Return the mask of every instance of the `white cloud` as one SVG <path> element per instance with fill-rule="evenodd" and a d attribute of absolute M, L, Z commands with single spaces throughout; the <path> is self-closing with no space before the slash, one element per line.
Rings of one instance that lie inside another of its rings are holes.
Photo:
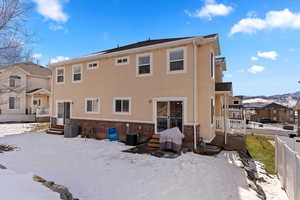
<path fill-rule="evenodd" d="M 59 56 L 56 57 L 51 59 L 50 58 L 50 63 L 54 63 L 63 61 L 68 60 L 69 60 L 69 57 Z"/>
<path fill-rule="evenodd" d="M 197 10 L 193 13 L 190 12 L 186 10 L 185 11 L 186 14 L 192 17 L 206 18 L 210 20 L 214 17 L 217 16 L 226 16 L 230 14 L 233 10 L 234 9 L 230 6 L 227 6 L 223 4 L 219 4 L 214 0 L 205 0 L 204 2 L 204 6 L 198 10 Z"/>
<path fill-rule="evenodd" d="M 251 59 L 253 61 L 257 61 L 258 59 L 258 57 L 254 56 L 252 56 Z"/>
<path fill-rule="evenodd" d="M 258 51 L 257 54 L 257 56 L 267 59 L 276 60 L 278 56 L 278 53 L 276 51 L 272 51 L 262 52 Z"/>
<path fill-rule="evenodd" d="M 33 2 L 37 4 L 37 9 L 38 13 L 45 17 L 46 19 L 50 19 L 54 21 L 63 23 L 67 22 L 69 17 L 63 10 L 63 1 L 61 0 L 32 0 Z"/>
<path fill-rule="evenodd" d="M 42 54 L 38 53 L 34 54 L 31 56 L 33 59 L 40 59 L 42 56 Z"/>
<path fill-rule="evenodd" d="M 64 30 L 64 26 L 56 24 L 50 24 L 49 27 L 50 30 L 56 31 L 60 30 Z"/>
<path fill-rule="evenodd" d="M 276 11 L 271 11 L 267 12 L 265 18 L 263 19 L 255 17 L 250 17 L 242 19 L 236 24 L 232 27 L 230 34 L 231 35 L 240 32 L 251 34 L 255 33 L 260 30 L 267 29 L 281 28 L 300 29 L 300 13 L 294 13 L 292 12 L 288 9 L 282 9 L 284 10 Z"/>
<path fill-rule="evenodd" d="M 248 72 L 256 74 L 256 73 L 261 72 L 265 70 L 265 67 L 256 65 L 251 66 L 248 70 Z"/>

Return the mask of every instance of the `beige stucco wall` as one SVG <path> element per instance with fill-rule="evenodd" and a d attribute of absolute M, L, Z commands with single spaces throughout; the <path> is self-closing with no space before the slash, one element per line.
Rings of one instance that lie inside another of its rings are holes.
<path fill-rule="evenodd" d="M 215 80 L 218 84 L 218 82 L 223 82 L 223 70 L 221 66 L 220 65 L 222 64 L 216 64 L 215 67 Z"/>
<path fill-rule="evenodd" d="M 12 76 L 20 76 L 21 78 L 21 87 L 18 88 L 13 91 L 10 90 L 9 92 L 0 94 L 0 104 L 1 114 L 25 114 L 26 106 L 26 74 L 22 71 L 16 68 L 11 68 L 11 69 L 3 71 L 0 75 L 0 87 L 4 89 L 8 89 L 9 87 L 9 77 Z M 18 109 L 12 109 L 14 110 L 9 109 L 9 97 L 19 97 L 20 99 L 20 108 Z"/>
<path fill-rule="evenodd" d="M 211 77 L 210 60 L 210 55 L 212 50 L 213 52 L 213 48 L 209 45 L 204 45 L 206 46 L 200 46 L 198 50 L 198 68 L 197 72 L 198 80 L 198 112 L 200 127 L 200 136 L 207 140 L 212 140 L 215 135 L 215 123 L 211 124 L 211 98 L 215 98 L 215 79 Z"/>
<path fill-rule="evenodd" d="M 193 44 L 184 46 L 187 50 L 187 68 L 185 73 L 171 74 L 167 74 L 167 49 L 163 48 L 141 53 L 152 53 L 153 66 L 153 72 L 152 76 L 142 77 L 136 77 L 136 54 L 129 55 L 130 61 L 129 65 L 115 66 L 115 57 L 99 59 L 100 65 L 99 69 L 87 70 L 87 62 L 83 62 L 83 80 L 79 83 L 72 83 L 72 65 L 65 65 L 65 84 L 56 84 L 56 67 L 52 67 L 53 81 L 53 97 L 52 116 L 56 117 L 56 102 L 63 100 L 72 101 L 71 110 L 71 118 L 94 119 L 121 120 L 145 121 L 144 122 L 154 123 L 153 103 L 152 99 L 160 97 L 186 97 L 185 125 L 193 125 L 193 67 L 194 63 L 193 50 Z M 207 140 L 214 136 L 214 126 L 210 122 L 210 97 L 214 97 L 214 80 L 210 76 L 210 47 L 206 45 L 198 47 L 197 70 L 198 81 L 197 82 L 198 94 L 197 103 L 199 104 L 196 122 L 200 124 L 200 136 Z M 131 115 L 119 115 L 113 114 L 113 97 L 131 97 Z M 89 114 L 85 113 L 85 98 L 93 98 L 100 97 L 100 114 Z"/>
<path fill-rule="evenodd" d="M 33 89 L 40 88 L 44 88 L 50 90 L 50 78 L 37 77 L 33 77 L 27 74 L 22 70 L 16 67 L 12 67 L 2 71 L 0 75 L 0 87 L 9 89 L 9 77 L 13 75 L 20 76 L 21 78 L 21 85 L 18 89 L 14 89 L 14 91 L 9 91 L 11 92 L 7 93 L 0 94 L 0 105 L 1 113 L 4 114 L 25 114 L 27 108 L 29 112 L 30 110 L 32 101 L 31 100 L 31 96 L 26 95 L 26 91 L 29 91 Z M 9 97 L 19 97 L 20 99 L 20 107 L 19 109 L 15 109 L 13 110 L 9 109 Z M 45 96 L 44 99 L 45 105 L 43 106 L 49 108 L 49 97 Z"/>
<path fill-rule="evenodd" d="M 32 90 L 38 88 L 42 88 L 46 89 L 50 91 L 50 78 L 36 77 L 32 76 L 28 76 L 27 81 L 27 91 Z"/>

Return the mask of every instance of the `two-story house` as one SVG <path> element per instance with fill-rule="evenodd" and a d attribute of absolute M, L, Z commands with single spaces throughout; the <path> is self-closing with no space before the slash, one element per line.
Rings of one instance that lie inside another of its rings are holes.
<path fill-rule="evenodd" d="M 99 133 L 104 133 L 108 127 L 117 127 L 119 135 L 124 136 L 127 129 L 131 132 L 139 132 L 150 136 L 172 127 L 178 127 L 185 135 L 185 142 L 193 143 L 195 148 L 200 137 L 207 142 L 212 141 L 216 134 L 215 108 L 221 100 L 217 99 L 216 84 L 222 81 L 219 77 L 226 68 L 225 59 L 216 67 L 216 56 L 220 56 L 219 38 L 217 34 L 205 36 L 148 40 L 99 52 L 93 54 L 56 63 L 51 65 L 52 71 L 52 90 L 53 94 L 51 115 L 52 119 L 52 126 L 64 125 L 66 118 L 83 127 L 94 127 Z M 219 95 L 223 95 L 229 91 L 225 90 Z"/>
<path fill-rule="evenodd" d="M 45 67 L 35 64 L 31 62 L 26 62 L 10 66 L 1 67 L 0 70 L 0 122 L 19 121 L 49 121 L 50 89 L 51 70 Z"/>

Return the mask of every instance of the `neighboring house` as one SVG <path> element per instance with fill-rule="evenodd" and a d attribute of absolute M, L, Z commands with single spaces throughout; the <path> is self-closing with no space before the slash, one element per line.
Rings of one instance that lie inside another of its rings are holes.
<path fill-rule="evenodd" d="M 17 121 L 45 121 L 49 120 L 50 85 L 51 75 L 51 70 L 31 62 L 26 62 L 10 66 L 2 67 L 0 69 L 0 122 Z"/>
<path fill-rule="evenodd" d="M 299 98 L 295 107 L 294 106 L 295 114 L 295 122 L 297 126 L 297 129 L 298 135 L 300 138 L 300 120 L 299 116 L 300 110 L 300 100 Z"/>
<path fill-rule="evenodd" d="M 295 122 L 295 113 L 293 109 L 276 103 L 272 103 L 270 104 L 257 106 L 252 106 L 252 107 L 248 105 L 247 108 L 248 109 L 253 110 L 255 111 L 253 115 L 251 115 L 251 121 L 264 122 L 273 122 L 286 123 L 290 123 L 294 124 Z"/>
<path fill-rule="evenodd" d="M 245 134 L 246 129 L 245 122 L 246 124 L 244 111 L 242 103 L 242 97 L 240 96 L 234 97 L 233 95 L 232 82 L 223 82 L 223 71 L 227 70 L 226 62 L 225 58 L 221 57 L 216 59 L 216 83 L 215 87 L 216 93 L 216 127 L 217 133 L 221 136 L 228 133 L 241 133 Z"/>
<path fill-rule="evenodd" d="M 219 39 L 217 34 L 200 37 L 173 38 L 154 40 L 148 40 L 128 45 L 57 63 L 51 65 L 53 75 L 52 84 L 53 104 L 51 112 L 52 126 L 64 125 L 67 119 L 83 127 L 94 127 L 98 133 L 105 134 L 108 127 L 117 127 L 119 134 L 124 137 L 127 130 L 131 132 L 138 132 L 148 136 L 173 127 L 178 127 L 185 135 L 185 142 L 192 143 L 195 147 L 201 137 L 207 142 L 211 142 L 216 134 L 215 108 L 221 103 L 217 98 L 216 85 L 223 80 L 219 79 L 225 69 L 225 58 L 223 64 L 217 66 L 215 57 L 220 55 Z"/>

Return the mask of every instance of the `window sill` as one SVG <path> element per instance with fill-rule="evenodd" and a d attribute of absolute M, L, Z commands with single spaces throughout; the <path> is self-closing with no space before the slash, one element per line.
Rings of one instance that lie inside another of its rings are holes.
<path fill-rule="evenodd" d="M 131 115 L 131 113 L 129 112 L 113 112 L 114 115 Z"/>
<path fill-rule="evenodd" d="M 167 71 L 167 74 L 177 74 L 186 73 L 186 70 L 179 70 L 175 71 Z"/>

